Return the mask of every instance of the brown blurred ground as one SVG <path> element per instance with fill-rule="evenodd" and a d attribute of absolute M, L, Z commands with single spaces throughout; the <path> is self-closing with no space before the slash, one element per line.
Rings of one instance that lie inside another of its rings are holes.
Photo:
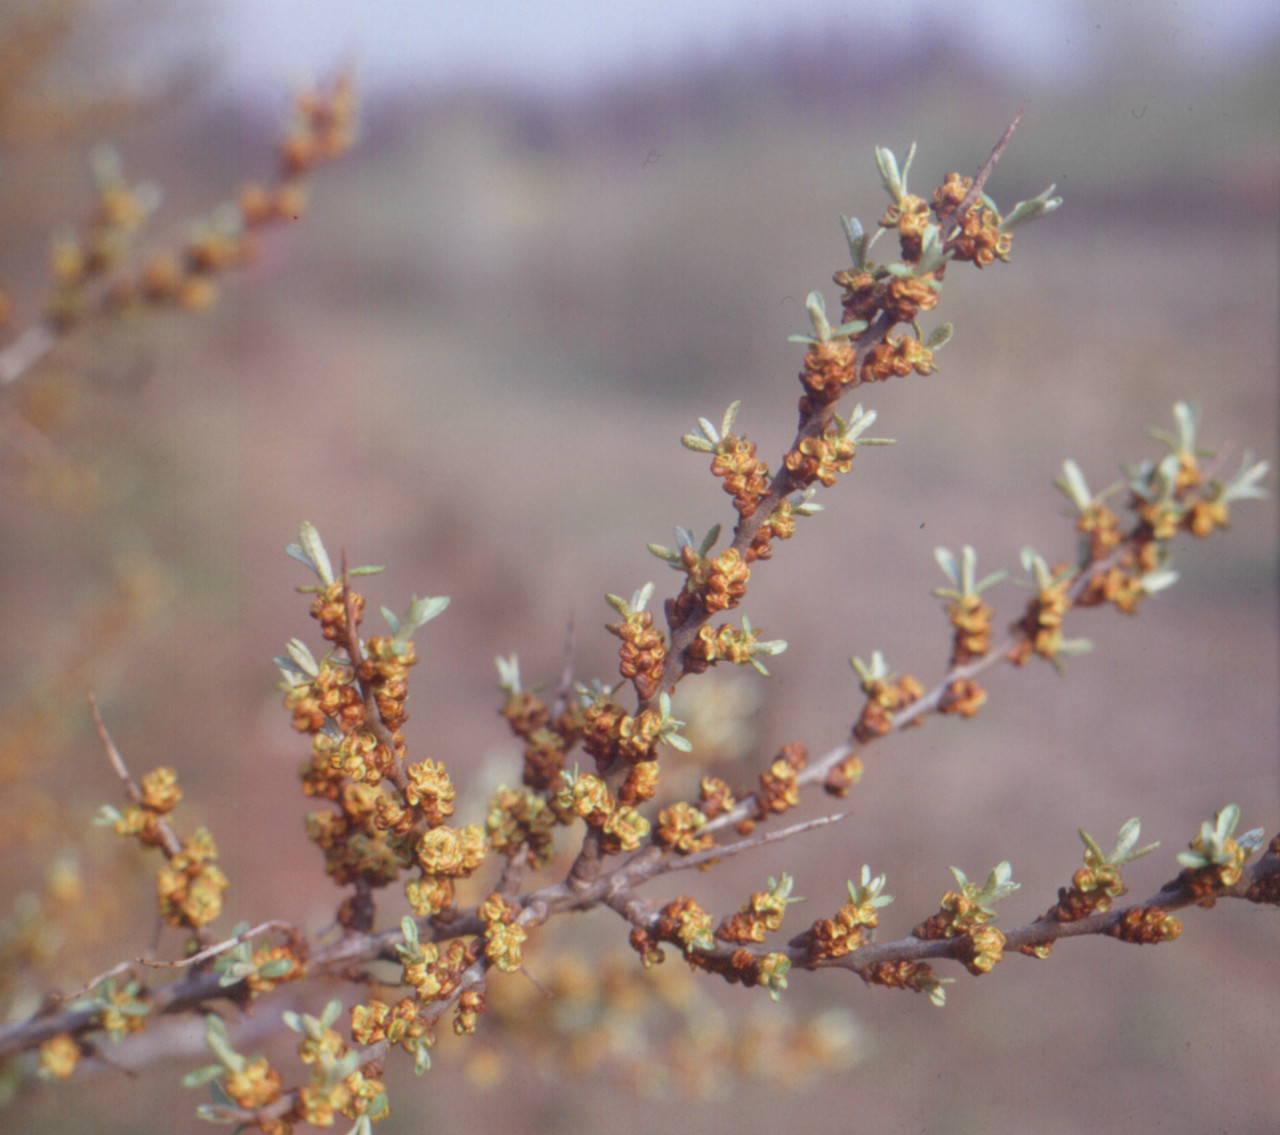
<path fill-rule="evenodd" d="M 294 634 L 314 641 L 284 546 L 310 518 L 336 553 L 389 565 L 366 589 L 372 603 L 403 609 L 409 592 L 452 595 L 453 607 L 421 637 L 408 737 L 415 753 L 445 758 L 462 786 L 514 751 L 495 715 L 493 655 L 518 650 L 528 681 L 555 677 L 567 617 L 577 619 L 579 677 L 610 676 L 616 656 L 601 595 L 674 582 L 643 545 L 729 518 L 728 502 L 678 436 L 742 397 L 739 425 L 773 462 L 792 434 L 804 297 L 845 261 L 839 212 L 873 222 L 884 206 L 870 147 L 920 142 L 914 187 L 978 165 L 1016 108 L 1030 111 L 989 191 L 1004 206 L 1057 180 L 1066 208 L 1016 238 L 1013 265 L 951 273 L 940 314 L 958 326 L 938 374 L 864 392 L 895 448 L 865 450 L 818 518 L 756 571 L 746 615 L 791 646 L 773 667 L 749 768 L 791 739 L 821 751 L 844 736 L 858 701 L 846 657 L 878 650 L 928 684 L 942 671 L 947 643 L 932 548 L 975 544 L 982 568 L 1013 567 L 1024 543 L 1060 559 L 1072 543 L 1051 478 L 1074 456 L 1094 485 L 1113 479 L 1116 459 L 1154 456 L 1146 426 L 1169 428 L 1175 399 L 1199 402 L 1207 440 L 1276 457 L 1277 165 L 1273 68 L 1201 97 L 1238 114 L 1222 131 L 1202 130 L 1173 92 L 1078 91 L 1065 102 L 941 68 L 929 90 L 842 105 L 782 77 L 698 76 L 660 91 L 615 89 L 596 106 L 516 104 L 481 95 L 370 106 L 366 147 L 316 184 L 313 211 L 204 319 L 173 318 L 100 348 L 59 442 L 103 471 L 105 494 L 95 511 L 67 516 L 10 498 L 4 502 L 3 669 L 15 691 L 47 662 L 119 552 L 143 550 L 162 564 L 175 597 L 148 633 L 92 677 L 119 744 L 138 772 L 161 761 L 178 766 L 191 811 L 214 828 L 235 884 L 232 916 L 323 924 L 334 900 L 301 833 L 295 771 L 304 751 L 279 707 L 268 660 Z M 1132 620 L 1085 612 L 1075 626 L 1098 644 L 1061 679 L 1044 666 L 993 677 L 989 708 L 973 723 L 938 721 L 871 749 L 849 824 L 686 885 L 724 910 L 782 868 L 796 873 L 806 919 L 835 906 L 864 861 L 890 876 L 884 934 L 894 938 L 932 911 L 955 863 L 974 877 L 1007 857 L 1024 889 L 1000 908 L 1012 926 L 1043 912 L 1079 861 L 1078 826 L 1106 842 L 1131 814 L 1164 848 L 1129 873 L 1134 892 L 1149 893 L 1175 871 L 1171 856 L 1216 807 L 1239 801 L 1245 827 L 1277 828 L 1275 500 L 1241 507 L 1227 536 L 1177 550 L 1182 581 Z M 1158 951 L 1070 941 L 1043 964 L 1016 957 L 979 984 L 959 973 L 945 1010 L 835 974 L 796 976 L 786 997 L 795 1008 L 848 1004 L 872 1037 L 867 1060 L 809 1089 L 805 1113 L 818 1129 L 852 1121 L 909 1132 L 1274 1130 L 1276 912 L 1230 906 L 1187 915 L 1181 941 Z M 456 1125 L 546 1132 L 612 1130 L 636 1106 L 601 1083 L 568 1086 L 519 1075 L 491 1096 L 462 1092 L 443 1063 L 420 1083 L 393 1081 L 391 1132 Z M 180 216 L 267 161 L 267 118 L 190 113 L 139 137 L 131 164 L 163 181 Z M 131 1116 L 153 1094 L 156 1130 L 200 1130 L 166 1071 L 33 1097 L 21 1114 L 32 1128 Z M 645 1124 L 766 1130 L 794 1122 L 796 1097 L 751 1086 L 715 1103 L 645 1102 Z M 47 793 L 78 820 L 117 791 L 83 722 Z M 103 949 L 103 965 L 139 951 L 152 933 L 144 892 L 133 931 Z M 84 838 L 89 856 L 116 857 L 104 832 Z M 995 592 L 1002 620 L 1022 601 L 1009 585 Z M 721 1002 L 745 1010 L 753 995 L 734 989 Z M 125 382 L 138 358 L 148 381 Z"/>

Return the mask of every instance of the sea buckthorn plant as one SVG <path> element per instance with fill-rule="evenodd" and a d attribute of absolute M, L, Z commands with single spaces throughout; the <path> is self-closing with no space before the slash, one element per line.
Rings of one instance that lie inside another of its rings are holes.
<path fill-rule="evenodd" d="M 798 420 L 793 440 L 771 469 L 737 425 L 738 402 L 682 437 L 731 499 L 732 529 L 676 530 L 674 546 L 649 545 L 671 585 L 608 595 L 607 632 L 619 640 L 617 674 L 583 678 L 567 666 L 546 694 L 526 684 L 515 656 L 498 657 L 498 711 L 524 752 L 482 812 L 464 816 L 447 762 L 410 749 L 405 733 L 418 636 L 446 614 L 447 599 L 413 597 L 401 615 L 382 607 L 383 628 L 370 630 L 364 580 L 380 569 L 337 563 L 309 522 L 288 550 L 309 575 L 302 587 L 319 634 L 292 639 L 278 659 L 285 710 L 307 750 L 300 788 L 315 803 L 305 829 L 337 891 L 334 927 L 318 935 L 276 920 L 218 929 L 228 879 L 218 864 L 215 834 L 184 824 L 178 772 L 161 766 L 135 779 L 94 704 L 90 709 L 127 801 L 104 809 L 103 822 L 157 856 L 160 918 L 183 938 L 176 980 L 148 964 L 122 963 L 70 998 L 50 998 L 35 1015 L 0 1027 L 0 1057 L 22 1057 L 44 1077 L 65 1077 L 112 1040 L 162 1025 L 164 1016 L 204 1013 L 211 1061 L 184 1080 L 213 1090 L 202 1116 L 270 1133 L 343 1121 L 364 1132 L 391 1111 L 383 1071 L 396 1058 L 425 1071 L 442 1029 L 469 1036 L 489 1017 L 497 1034 L 551 1030 L 544 1000 L 635 1008 L 638 975 L 659 966 L 760 991 L 776 1001 L 808 972 L 839 968 L 868 986 L 919 993 L 940 1008 L 958 975 L 987 976 L 1014 953 L 1044 962 L 1063 938 L 1096 934 L 1134 945 L 1170 942 L 1182 932 L 1179 911 L 1229 898 L 1280 905 L 1280 838 L 1239 831 L 1241 808 L 1228 801 L 1191 836 L 1166 880 L 1138 900 L 1129 895 L 1130 862 L 1152 852 L 1135 817 L 1103 841 L 1081 830 L 1083 864 L 1029 884 L 1046 892 L 1044 913 L 1021 927 L 998 926 L 999 902 L 1021 886 L 1007 861 L 971 878 L 960 868 L 932 911 L 890 912 L 892 863 L 866 864 L 797 913 L 794 875 L 778 870 L 732 908 L 711 911 L 680 888 L 681 875 L 802 838 L 842 820 L 840 811 L 792 823 L 785 816 L 807 799 L 875 791 L 863 763 L 898 733 L 938 715 L 972 719 L 987 707 L 982 675 L 998 666 L 1063 665 L 1088 645 L 1070 632 L 1073 613 L 1088 606 L 1131 614 L 1175 581 L 1169 553 L 1178 538 L 1209 539 L 1227 526 L 1233 504 L 1261 496 L 1266 466 L 1247 453 L 1231 468 L 1200 442 L 1194 408 L 1176 404 L 1172 429 L 1153 433 L 1163 452 L 1126 467 L 1121 483 L 1097 492 L 1069 459 L 1057 484 L 1075 516 L 1061 553 L 1022 552 L 1024 599 L 997 615 L 993 591 L 1008 573 L 978 574 L 974 549 L 936 550 L 948 643 L 928 682 L 892 668 L 877 650 L 850 663 L 865 701 L 844 732 L 815 754 L 798 738 L 761 762 L 755 780 L 732 783 L 708 773 L 692 795 L 672 794 L 668 769 L 697 759 L 672 706 L 676 688 L 715 667 L 746 666 L 767 679 L 767 661 L 786 647 L 734 612 L 749 601 L 752 579 L 821 513 L 821 494 L 848 476 L 877 412 L 852 399 L 888 379 L 930 375 L 952 328 L 921 326 L 942 301 L 947 274 L 1009 260 L 1016 228 L 1058 208 L 1052 189 L 1002 214 L 984 190 L 1013 126 L 974 178 L 951 173 L 926 197 L 907 189 L 913 156 L 875 151 L 889 203 L 872 231 L 845 219 L 849 261 L 833 278 L 841 291 L 838 319 L 815 291 L 807 303 L 812 328 L 800 344 Z M 340 977 L 349 991 L 314 1016 L 289 1009 L 282 1023 L 297 1036 L 297 1064 L 239 1051 L 226 1022 L 252 1005 L 260 1017 L 283 986 Z M 635 955 L 630 968 L 542 949 L 555 919 L 595 908 L 610 912 Z M 823 1064 L 840 1045 L 829 1020 L 776 1037 L 774 1069 Z M 549 985 L 530 994 L 521 970 Z M 709 1041 L 698 1060 L 717 1058 Z"/>

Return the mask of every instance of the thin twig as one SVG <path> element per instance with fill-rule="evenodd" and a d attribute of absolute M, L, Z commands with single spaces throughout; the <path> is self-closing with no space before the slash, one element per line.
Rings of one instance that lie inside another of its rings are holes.
<path fill-rule="evenodd" d="M 371 683 L 365 680 L 361 672 L 364 661 L 349 584 L 349 579 L 345 549 L 341 552 L 341 574 L 345 629 L 345 640 L 342 644 L 352 665 L 353 673 L 364 702 L 366 723 L 376 740 L 389 751 L 391 762 L 391 779 L 403 795 L 409 783 L 392 734 L 382 717 Z"/>
<path fill-rule="evenodd" d="M 959 205 L 940 226 L 944 239 L 950 235 L 981 197 L 986 182 L 998 163 L 1024 113 L 1021 109 L 1014 118 L 994 148 L 991 154 L 975 178 L 972 186 Z"/>
<path fill-rule="evenodd" d="M 573 690 L 573 676 L 575 649 L 575 625 L 572 613 L 567 624 L 563 651 L 564 659 L 557 695 L 551 711 L 551 720 L 557 720 L 568 708 Z"/>
<path fill-rule="evenodd" d="M 272 929 L 283 929 L 292 936 L 297 936 L 296 928 L 286 921 L 280 920 L 268 920 L 225 941 L 209 947 L 187 958 L 175 961 L 155 961 L 142 958 L 136 959 L 139 964 L 153 968 L 186 968 L 228 951 L 236 946 Z"/>
<path fill-rule="evenodd" d="M 126 796 L 133 804 L 140 804 L 143 799 L 142 789 L 130 774 L 118 749 L 111 737 L 100 714 L 93 691 L 89 691 L 87 696 L 95 727 L 106 751 L 109 760 L 123 785 Z M 162 849 L 170 861 L 184 850 L 182 843 L 164 816 L 156 816 L 156 830 L 160 837 Z"/>
<path fill-rule="evenodd" d="M 142 801 L 142 791 L 129 772 L 117 747 L 111 737 L 102 719 L 94 693 L 90 690 L 87 697 L 96 730 L 104 746 L 108 758 L 124 787 L 125 794 L 131 802 L 138 803 Z"/>
<path fill-rule="evenodd" d="M 665 858 L 658 865 L 646 868 L 637 878 L 644 879 L 675 871 L 698 867 L 706 863 L 724 859 L 752 849 L 793 837 L 847 818 L 848 813 L 834 813 L 791 825 L 785 828 L 754 835 L 729 845 L 715 846 L 688 855 Z"/>

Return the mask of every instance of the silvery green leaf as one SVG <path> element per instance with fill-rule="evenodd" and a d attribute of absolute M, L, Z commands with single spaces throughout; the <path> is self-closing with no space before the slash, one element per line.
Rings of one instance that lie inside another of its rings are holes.
<path fill-rule="evenodd" d="M 521 690 L 518 658 L 514 653 L 510 658 L 496 657 L 495 662 L 499 675 L 499 689 L 513 695 L 519 694 Z"/>
<path fill-rule="evenodd" d="M 1063 198 L 1052 196 L 1057 185 L 1052 185 L 1036 197 L 1018 203 L 1003 220 L 1000 227 L 1003 232 L 1011 232 L 1020 225 L 1044 216 L 1060 207 L 1063 203 Z"/>
<path fill-rule="evenodd" d="M 1000 569 L 985 576 L 974 584 L 973 589 L 973 593 L 979 595 L 990 587 L 1005 580 L 1009 575 L 1008 570 Z"/>
<path fill-rule="evenodd" d="M 1265 842 L 1265 829 L 1257 828 L 1249 831 L 1237 839 L 1237 844 L 1250 854 L 1259 849 Z"/>
<path fill-rule="evenodd" d="M 1087 854 L 1086 861 L 1091 858 L 1098 863 L 1103 863 L 1108 861 L 1101 848 L 1090 834 L 1080 828 L 1077 833 L 1085 845 Z"/>
<path fill-rule="evenodd" d="M 1193 451 L 1199 416 L 1198 409 L 1190 403 L 1180 400 L 1173 405 L 1173 414 L 1177 428 L 1176 433 L 1154 428 L 1148 431 L 1150 436 L 1167 444 L 1176 453 Z"/>
<path fill-rule="evenodd" d="M 867 329 L 869 325 L 866 320 L 852 320 L 841 324 L 832 329 L 832 336 L 839 338 L 848 338 L 860 334 Z"/>
<path fill-rule="evenodd" d="M 810 516 L 824 510 L 824 506 L 812 500 L 816 493 L 816 488 L 810 487 L 796 497 L 792 498 L 792 510 L 794 514 L 801 516 Z"/>
<path fill-rule="evenodd" d="M 1113 864 L 1121 864 L 1153 851 L 1159 846 L 1158 842 L 1149 845 L 1135 852 L 1133 849 L 1140 835 L 1140 822 L 1138 817 L 1133 817 L 1126 822 L 1119 831 L 1116 845 L 1109 860 Z"/>
<path fill-rule="evenodd" d="M 859 402 L 855 407 L 847 425 L 840 426 L 843 433 L 856 439 L 870 427 L 877 419 L 878 415 L 875 410 L 865 410 Z"/>
<path fill-rule="evenodd" d="M 227 1070 L 222 1064 L 211 1064 L 192 1071 L 184 1075 L 180 1082 L 184 1087 L 191 1088 L 201 1087 L 220 1076 L 224 1075 Z M 210 1105 L 200 1105 L 201 1108 L 206 1108 Z"/>
<path fill-rule="evenodd" d="M 828 342 L 832 336 L 831 327 L 826 314 L 825 300 L 821 292 L 813 291 L 806 298 L 806 307 L 812 323 L 815 335 L 819 342 Z"/>
<path fill-rule="evenodd" d="M 990 903 L 1006 897 L 1019 889 L 1021 885 L 1012 881 L 1012 872 L 1011 865 L 1008 861 L 1004 861 L 992 869 L 984 885 L 982 893 Z"/>
<path fill-rule="evenodd" d="M 102 826 L 113 825 L 118 822 L 123 818 L 122 814 L 114 805 L 104 804 L 99 806 L 98 810 L 93 821 L 95 825 Z"/>
<path fill-rule="evenodd" d="M 931 275 L 941 264 L 952 259 L 953 254 L 945 248 L 939 228 L 931 223 L 925 228 L 921 245 L 921 252 L 912 272 L 918 279 Z M 932 278 L 928 281 L 937 291 L 941 291 L 940 282 Z"/>
<path fill-rule="evenodd" d="M 1223 808 L 1220 812 L 1216 814 L 1212 837 L 1216 846 L 1221 847 L 1231 836 L 1238 823 L 1240 814 L 1239 806 L 1233 803 Z"/>
<path fill-rule="evenodd" d="M 721 440 L 732 432 L 732 428 L 741 404 L 741 400 L 736 400 L 728 406 L 723 417 L 720 432 Z"/>
<path fill-rule="evenodd" d="M 254 967 L 243 962 L 239 962 L 234 964 L 226 966 L 222 969 L 218 984 L 220 988 L 229 988 L 241 983 L 251 974 L 255 972 Z"/>
<path fill-rule="evenodd" d="M 946 344 L 953 336 L 954 328 L 951 323 L 944 323 L 932 331 L 925 342 L 925 347 L 931 350 L 936 350 Z"/>
<path fill-rule="evenodd" d="M 1053 484 L 1080 510 L 1086 509 L 1094 498 L 1078 464 L 1073 459 L 1068 459 L 1063 462 L 1063 476 L 1054 480 Z"/>
<path fill-rule="evenodd" d="M 225 1026 L 219 1017 L 213 1014 L 205 1014 L 205 1040 L 207 1045 L 227 1068 L 237 1071 L 241 1070 L 246 1061 L 231 1046 Z"/>
<path fill-rule="evenodd" d="M 1147 594 L 1153 595 L 1173 585 L 1178 580 L 1178 572 L 1168 568 L 1159 568 L 1143 575 L 1140 580 L 1140 586 L 1142 591 Z"/>
<path fill-rule="evenodd" d="M 857 271 L 861 272 L 866 270 L 867 261 L 866 256 L 869 245 L 868 238 L 859 221 L 855 218 L 849 218 L 842 215 L 840 219 L 849 248 L 852 266 Z"/>
<path fill-rule="evenodd" d="M 343 1003 L 339 998 L 335 998 L 328 1002 L 320 1018 L 320 1023 L 324 1029 L 329 1029 L 337 1020 L 341 1014 L 343 1009 Z"/>
<path fill-rule="evenodd" d="M 415 1062 L 414 1068 L 415 1074 L 421 1074 L 430 1068 L 431 1064 L 431 1057 L 429 1047 L 425 1041 L 420 1040 L 415 1046 L 414 1050 Z"/>
<path fill-rule="evenodd" d="M 850 664 L 861 681 L 865 685 L 873 681 L 886 679 L 889 675 L 887 664 L 881 652 L 877 650 L 873 651 L 871 663 L 864 663 L 858 656 L 850 657 Z"/>
<path fill-rule="evenodd" d="M 411 603 L 409 609 L 404 618 L 404 634 L 407 635 L 439 616 L 449 606 L 450 600 L 447 596 L 428 597 L 420 598 L 415 595 L 411 597 Z"/>
<path fill-rule="evenodd" d="M 1227 502 L 1239 499 L 1263 499 L 1269 494 L 1257 484 L 1269 471 L 1269 463 L 1265 461 L 1255 462 L 1253 452 L 1246 450 L 1243 456 L 1240 471 L 1223 486 L 1220 499 Z"/>
<path fill-rule="evenodd" d="M 263 978 L 272 979 L 282 977 L 292 971 L 293 963 L 289 958 L 274 958 L 257 967 L 257 971 Z"/>
<path fill-rule="evenodd" d="M 876 161 L 879 168 L 884 186 L 886 190 L 895 203 L 900 202 L 905 192 L 895 155 L 888 148 L 876 147 L 875 152 Z"/>
<path fill-rule="evenodd" d="M 959 566 L 952 552 L 945 547 L 939 546 L 934 548 L 934 557 L 939 566 L 950 582 L 958 589 L 962 586 Z"/>
<path fill-rule="evenodd" d="M 272 662 L 279 669 L 283 683 L 290 689 L 309 684 L 310 677 L 296 668 L 292 659 L 285 655 L 278 655 L 272 657 Z"/>
<path fill-rule="evenodd" d="M 328 1070 L 330 1083 L 337 1083 L 349 1076 L 361 1066 L 362 1054 L 357 1051 L 349 1051 L 332 1063 L 332 1067 Z"/>
<path fill-rule="evenodd" d="M 718 540 L 721 533 L 721 528 L 720 524 L 716 524 L 710 530 L 699 547 L 698 552 L 699 559 L 704 558 Z"/>
<path fill-rule="evenodd" d="M 288 554 L 311 568 L 325 586 L 331 585 L 335 580 L 330 561 L 317 530 L 309 521 L 303 521 L 300 532 L 300 544 L 290 544 L 287 549 Z"/>
<path fill-rule="evenodd" d="M 1024 546 L 1020 553 L 1020 557 L 1023 569 L 1033 575 L 1036 585 L 1042 589 L 1051 586 L 1054 581 L 1053 576 L 1046 561 L 1031 546 Z"/>
<path fill-rule="evenodd" d="M 695 434 L 690 433 L 682 436 L 681 441 L 682 445 L 686 448 L 696 452 L 714 452 L 716 448 L 715 444 L 706 438 Z"/>
<path fill-rule="evenodd" d="M 416 922 L 410 917 L 406 915 L 402 917 L 401 928 L 406 946 L 413 950 L 419 949 L 419 934 Z"/>
<path fill-rule="evenodd" d="M 290 640 L 286 647 L 289 656 L 296 665 L 297 669 L 309 677 L 313 678 L 319 674 L 320 668 L 306 644 L 300 639 L 295 638 Z"/>

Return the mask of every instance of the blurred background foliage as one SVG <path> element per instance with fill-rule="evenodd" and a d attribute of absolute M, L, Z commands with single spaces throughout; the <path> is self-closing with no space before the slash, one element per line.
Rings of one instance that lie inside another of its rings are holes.
<path fill-rule="evenodd" d="M 975 544 L 983 570 L 1014 566 L 1025 542 L 1058 559 L 1073 541 L 1050 481 L 1070 455 L 1097 484 L 1155 450 L 1142 434 L 1183 397 L 1202 406 L 1205 437 L 1276 460 L 1280 52 L 1261 44 L 1240 64 L 1174 43 L 1147 5 L 1097 4 L 1097 37 L 1043 82 L 959 50 L 944 18 L 908 35 L 785 36 L 557 92 L 480 81 L 445 87 L 377 83 L 378 58 L 359 60 L 367 84 L 359 149 L 316 181 L 310 209 L 201 315 L 161 314 L 73 336 L 0 398 L 43 442 L 0 449 L 0 919 L 0 989 L 13 1016 L 149 945 L 155 933 L 150 865 L 88 819 L 118 792 L 83 704 L 90 685 L 133 772 L 172 763 L 188 793 L 176 822 L 211 825 L 233 883 L 226 922 L 284 916 L 318 932 L 336 903 L 302 831 L 296 772 L 305 750 L 280 707 L 269 659 L 294 634 L 315 642 L 284 546 L 310 518 L 336 554 L 389 565 L 364 591 L 396 610 L 410 593 L 452 595 L 453 607 L 422 635 L 407 730 L 412 754 L 444 759 L 477 815 L 486 787 L 518 767 L 497 711 L 493 655 L 518 650 L 527 681 L 556 680 L 567 620 L 576 620 L 578 676 L 609 678 L 617 664 L 603 593 L 674 584 L 643 545 L 728 518 L 727 500 L 678 436 L 741 397 L 740 425 L 773 464 L 792 433 L 804 296 L 844 264 L 839 212 L 873 223 L 885 205 L 871 147 L 919 145 L 913 188 L 976 169 L 1017 109 L 1027 114 L 989 189 L 1004 206 L 1057 182 L 1067 206 L 1015 240 L 1013 265 L 950 276 L 939 316 L 958 326 L 937 373 L 866 391 L 894 448 L 866 451 L 814 521 L 755 574 L 747 617 L 791 645 L 761 692 L 710 674 L 681 692 L 721 776 L 745 784 L 779 745 L 799 739 L 820 752 L 843 737 L 860 703 L 846 657 L 877 650 L 927 683 L 942 673 L 948 641 L 932 547 Z M 1046 667 L 996 676 L 977 722 L 938 721 L 872 748 L 845 826 L 680 884 L 722 913 L 783 868 L 796 874 L 807 920 L 836 905 L 863 861 L 890 875 L 884 933 L 896 937 L 933 910 L 955 862 L 973 876 L 1008 857 L 1024 889 L 1001 910 L 1010 925 L 1036 917 L 1078 866 L 1080 825 L 1103 841 L 1134 813 L 1168 856 L 1136 866 L 1129 884 L 1145 893 L 1177 870 L 1171 856 L 1215 808 L 1239 800 L 1247 827 L 1278 825 L 1275 499 L 1239 512 L 1227 537 L 1179 549 L 1180 584 L 1129 621 L 1090 611 L 1075 626 L 1099 645 L 1061 680 Z M 1047 963 L 1014 958 L 981 984 L 960 973 L 945 1011 L 832 974 L 796 976 L 784 1000 L 796 1014 L 846 1004 L 859 1021 L 856 1067 L 807 1087 L 807 1114 L 911 1131 L 1272 1131 L 1276 913 L 1227 907 L 1189 914 L 1179 943 L 1142 954 L 1110 942 L 1066 942 Z M 104 137 L 165 194 L 152 239 L 175 238 L 269 166 L 291 75 L 267 98 L 219 83 L 226 60 L 203 49 L 201 5 L 43 0 L 0 12 L 0 271 L 13 333 L 39 317 L 50 237 L 93 207 L 86 155 Z M 455 1124 L 546 1132 L 612 1130 L 626 1101 L 605 1073 L 578 1080 L 518 1052 L 505 1063 L 482 1037 L 462 1078 L 447 1055 L 423 1082 L 393 1072 L 391 1133 Z M 18 1128 L 64 1131 L 200 1130 L 176 1078 L 196 1057 L 138 1080 L 94 1075 L 18 1101 Z M 792 1123 L 797 1098 L 746 1079 L 710 1103 L 649 1099 L 647 1116 L 711 1131 Z M 565 928 L 588 951 L 624 946 L 623 928 L 605 914 Z M 707 1012 L 746 1016 L 755 994 L 710 988 Z M 715 740 L 724 704 L 746 714 L 746 729 Z M 1022 595 L 1004 587 L 993 602 L 1012 619 Z"/>

